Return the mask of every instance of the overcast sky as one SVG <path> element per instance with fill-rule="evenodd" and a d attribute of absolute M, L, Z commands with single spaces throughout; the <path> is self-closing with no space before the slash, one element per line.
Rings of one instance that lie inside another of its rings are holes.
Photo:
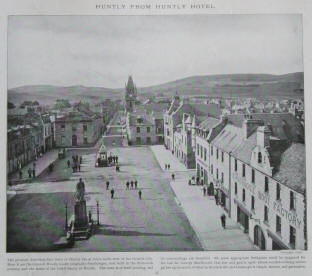
<path fill-rule="evenodd" d="M 280 74 L 303 71 L 302 50 L 302 28 L 301 17 L 297 15 L 193 15 L 184 16 L 177 16 L 9 16 L 8 39 L 8 86 L 11 88 L 23 85 L 46 84 L 66 86 L 74 85 L 97 86 L 113 88 L 123 87 L 130 73 L 138 86 L 147 86 L 166 82 L 194 75 L 245 73 L 261 73 Z"/>

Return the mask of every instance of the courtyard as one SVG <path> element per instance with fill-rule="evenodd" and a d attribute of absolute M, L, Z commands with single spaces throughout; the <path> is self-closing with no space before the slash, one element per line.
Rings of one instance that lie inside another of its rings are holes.
<path fill-rule="evenodd" d="M 16 194 L 7 204 L 7 252 L 51 251 L 55 249 L 53 243 L 64 235 L 65 213 L 65 204 L 68 204 L 68 218 L 73 214 L 74 201 L 73 196 L 76 184 L 81 177 L 85 183 L 87 207 L 92 213 L 92 218 L 96 220 L 96 202 L 99 202 L 100 218 L 99 216 L 100 225 L 92 236 L 87 240 L 76 241 L 75 246 L 62 250 L 69 251 L 175 251 L 202 250 L 200 243 L 186 216 L 169 184 L 172 173 L 163 171 L 159 166 L 152 152 L 149 147 L 118 147 L 107 149 L 114 155 L 119 155 L 120 172 L 115 172 L 115 167 L 95 168 L 95 161 L 96 149 L 85 150 L 81 149 L 69 151 L 66 159 L 56 161 L 54 171 L 50 173 L 46 171 L 38 177 L 36 182 L 21 184 L 14 187 Z M 72 173 L 71 167 L 67 167 L 66 160 L 77 154 L 83 157 L 80 172 Z M 126 181 L 138 180 L 138 189 L 132 189 L 126 190 Z M 114 199 L 111 199 L 110 188 L 115 190 Z M 142 192 L 142 200 L 139 199 L 138 194 L 139 188 Z M 106 190 L 106 181 L 110 182 L 109 190 Z"/>

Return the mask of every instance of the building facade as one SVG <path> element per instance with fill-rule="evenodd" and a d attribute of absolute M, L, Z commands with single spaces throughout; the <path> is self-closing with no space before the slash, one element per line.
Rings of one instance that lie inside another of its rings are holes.
<path fill-rule="evenodd" d="M 198 128 L 196 134 L 196 171 L 201 183 L 207 185 L 209 195 L 216 194 L 220 204 L 232 219 L 236 220 L 242 229 L 246 233 L 256 246 L 263 250 L 294 249 L 306 249 L 305 189 L 306 185 L 305 176 L 305 157 L 304 132 L 299 120 L 289 114 L 256 114 L 252 116 L 230 115 L 221 119 L 219 123 L 212 122 L 204 128 L 204 122 Z"/>

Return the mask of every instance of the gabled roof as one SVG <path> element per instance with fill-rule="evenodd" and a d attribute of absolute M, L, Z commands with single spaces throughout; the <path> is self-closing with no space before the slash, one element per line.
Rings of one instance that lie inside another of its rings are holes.
<path fill-rule="evenodd" d="M 219 122 L 219 120 L 212 117 L 208 117 L 200 123 L 198 127 L 200 129 L 204 131 L 208 131 L 209 130 Z"/>

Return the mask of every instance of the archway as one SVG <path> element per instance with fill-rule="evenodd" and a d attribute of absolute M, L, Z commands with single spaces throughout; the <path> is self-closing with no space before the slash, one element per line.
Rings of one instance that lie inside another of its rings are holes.
<path fill-rule="evenodd" d="M 76 135 L 72 135 L 72 146 L 77 146 L 77 136 Z"/>
<path fill-rule="evenodd" d="M 256 225 L 254 228 L 254 244 L 258 246 L 261 250 L 265 250 L 265 238 L 262 230 L 259 225 Z"/>
<path fill-rule="evenodd" d="M 212 182 L 210 182 L 208 189 L 208 195 L 214 195 L 214 186 Z"/>

